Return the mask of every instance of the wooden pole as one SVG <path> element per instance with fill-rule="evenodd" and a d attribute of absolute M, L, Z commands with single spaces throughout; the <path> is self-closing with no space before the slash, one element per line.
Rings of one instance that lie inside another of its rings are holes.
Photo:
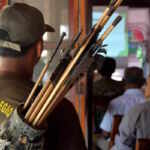
<path fill-rule="evenodd" d="M 30 123 L 34 120 L 38 113 L 39 113 L 40 109 L 42 109 L 42 107 L 51 93 L 53 89 L 53 85 L 51 84 L 50 84 L 47 90 L 43 96 L 42 98 L 37 105 L 31 112 L 32 112 L 30 116 L 29 115 L 28 123 Z"/>
<path fill-rule="evenodd" d="M 75 81 L 76 83 L 76 79 L 75 79 L 68 85 L 63 85 L 61 89 L 59 91 L 55 99 L 49 104 L 48 108 L 45 112 L 41 118 L 38 122 L 37 125 L 40 126 L 43 121 L 47 118 L 48 114 L 52 112 L 55 107 L 62 99 L 70 88 L 72 84 L 73 85 Z M 101 37 L 98 41 L 100 42 L 101 40 L 101 43 L 105 40 L 115 27 L 121 20 L 121 18 L 119 15 L 108 28 Z"/>
<path fill-rule="evenodd" d="M 119 16 L 117 17 L 116 17 L 112 24 L 108 27 L 100 38 L 101 39 L 97 40 L 97 43 L 101 44 L 101 42 L 103 42 L 108 36 L 112 31 L 118 24 L 121 20 L 122 18 L 123 17 Z"/>
<path fill-rule="evenodd" d="M 26 109 L 29 105 L 36 90 L 43 78 L 48 68 L 50 63 L 51 63 L 57 52 L 63 40 L 66 35 L 66 34 L 67 33 L 63 32 L 60 38 L 60 40 L 59 40 L 55 50 L 54 51 L 54 52 L 50 59 L 44 67 L 40 75 L 33 88 L 26 101 L 24 105 L 24 109 Z"/>
<path fill-rule="evenodd" d="M 47 63 L 44 67 L 40 75 L 33 88 L 26 101 L 24 105 L 24 109 L 26 109 L 29 105 L 34 94 L 41 81 L 47 70 L 49 65 L 49 63 Z"/>
<path fill-rule="evenodd" d="M 33 122 L 33 125 L 35 125 L 35 127 L 38 121 L 39 121 L 43 114 L 46 110 L 53 99 L 55 99 L 55 97 L 58 91 L 64 83 L 67 77 L 71 71 L 72 69 L 76 64 L 78 60 L 84 51 L 87 47 L 87 46 L 92 39 L 99 30 L 100 29 L 104 28 L 102 27 L 104 26 L 114 11 L 112 11 L 112 13 L 111 13 L 107 16 L 108 15 L 104 16 L 104 15 L 100 18 L 93 31 L 83 46 L 82 46 L 77 54 L 71 62 L 66 69 L 64 73 L 60 79 L 57 84 L 54 88 L 52 92 L 46 102 L 43 106 L 42 108 L 36 117 Z M 122 0 L 118 0 L 117 3 L 118 4 L 119 4 L 123 1 Z M 109 14 L 109 11 L 108 12 Z"/>
<path fill-rule="evenodd" d="M 66 62 L 67 60 L 64 62 L 60 63 L 56 69 L 54 75 L 53 73 L 51 77 L 44 86 L 41 91 L 36 98 L 28 111 L 25 117 L 26 120 L 28 120 L 28 122 L 31 122 L 38 112 L 42 106 L 45 102 L 45 101 L 50 94 L 50 93 L 52 90 L 55 83 L 56 82 L 57 84 L 57 78 L 59 79 L 61 74 L 62 74 L 64 70 L 66 65 L 68 65 L 69 61 L 68 63 Z M 67 50 L 66 50 L 64 58 L 69 56 L 70 55 L 70 51 L 73 49 L 81 34 L 81 30 L 73 39 L 73 40 L 71 44 Z M 49 87 L 48 93 L 45 93 L 48 87 Z M 54 82 L 52 85 L 51 81 Z M 40 102 L 41 97 L 42 99 Z"/>
<path fill-rule="evenodd" d="M 31 106 L 27 112 L 25 116 L 25 120 L 27 120 L 28 121 L 30 116 L 31 116 L 32 113 L 35 108 L 39 102 L 40 100 L 43 96 L 46 91 L 51 84 L 51 82 L 49 79 L 46 83 L 45 85 L 44 83 L 44 86 L 38 95 L 35 99 Z"/>
<path fill-rule="evenodd" d="M 67 86 L 66 85 L 62 86 L 57 95 L 55 99 L 53 99 L 55 100 L 51 102 L 53 103 L 49 104 L 48 108 L 44 113 L 43 115 L 37 123 L 38 128 L 44 121 L 45 121 L 49 114 L 53 111 L 55 107 L 63 98 L 67 92 Z M 55 101 L 55 103 L 53 102 Z"/>

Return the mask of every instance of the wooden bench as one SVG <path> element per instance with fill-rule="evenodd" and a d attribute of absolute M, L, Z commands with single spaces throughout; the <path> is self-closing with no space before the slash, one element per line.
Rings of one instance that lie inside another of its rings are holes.
<path fill-rule="evenodd" d="M 135 150 L 150 150 L 150 139 L 137 139 L 136 141 L 136 145 Z"/>
<path fill-rule="evenodd" d="M 112 130 L 110 135 L 110 139 L 109 148 L 110 150 L 111 148 L 114 144 L 116 134 L 118 133 L 119 127 L 120 124 L 123 116 L 121 115 L 115 115 L 113 118 L 113 123 Z"/>

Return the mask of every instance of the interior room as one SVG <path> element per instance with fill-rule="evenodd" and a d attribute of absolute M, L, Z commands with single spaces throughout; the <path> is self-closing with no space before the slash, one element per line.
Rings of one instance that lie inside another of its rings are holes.
<path fill-rule="evenodd" d="M 33 125 L 38 115 L 42 117 L 42 110 L 49 110 L 50 114 L 53 112 L 65 97 L 73 106 L 78 117 L 85 144 L 86 149 L 91 150 L 111 150 L 111 149 L 115 142 L 113 138 L 113 143 L 110 148 L 111 136 L 112 132 L 110 132 L 108 138 L 104 138 L 108 143 L 106 147 L 101 142 L 99 145 L 99 138 L 101 138 L 103 132 L 100 125 L 106 112 L 110 105 L 108 103 L 105 109 L 102 108 L 105 102 L 103 104 L 104 99 L 95 94 L 100 92 L 100 90 L 96 84 L 101 84 L 100 80 L 104 77 L 100 72 L 100 71 L 107 57 L 112 58 L 116 64 L 115 68 L 110 77 L 110 79 L 114 80 L 123 84 L 124 88 L 124 91 L 126 91 L 124 83 L 125 81 L 125 77 L 126 69 L 134 67 L 140 68 L 143 72 L 144 83 L 141 88 L 141 90 L 144 94 L 148 85 L 150 73 L 150 0 L 124 0 L 120 6 L 121 0 L 42 0 L 0 0 L 0 8 L 3 12 L 4 8 L 7 8 L 7 5 L 13 6 L 17 3 L 22 3 L 37 8 L 43 14 L 45 22 L 44 23 L 53 27 L 55 31 L 53 32 L 46 32 L 41 36 L 42 44 L 42 50 L 38 62 L 34 67 L 32 79 L 33 82 L 42 89 L 51 81 L 52 77 L 56 78 L 51 91 L 47 96 L 48 103 L 41 103 L 42 105 L 38 108 L 41 114 L 36 112 L 32 109 L 35 119 L 30 122 L 29 125 Z M 150 89 L 148 86 L 147 95 L 144 96 L 146 100 L 150 98 Z M 48 66 L 39 82 L 39 80 L 41 73 L 46 65 Z M 69 56 L 69 62 L 65 67 L 65 63 L 62 61 L 68 58 Z M 63 62 L 64 63 L 62 67 L 57 70 L 57 67 Z M 27 137 L 23 139 L 22 143 L 28 141 Z M 118 15 L 120 18 L 114 24 L 114 22 Z M 85 50 L 78 57 L 78 52 L 84 50 Z M 0 19 L 0 31 L 3 26 Z M 4 66 L 0 58 L 0 67 Z M 68 146 L 68 150 L 76 150 Z M 1 106 L 1 96 L 0 92 L 0 108 Z M 28 122 L 26 118 L 22 120 L 28 123 Z M 47 109 L 51 105 L 52 110 Z M 134 141 L 134 149 L 137 147 Z M 36 28 L 33 24 L 32 29 Z M 138 150 L 147 150 L 145 149 L 135 149 Z M 1 31 L 0 33 L 0 43 L 1 39 Z M 25 116 L 25 112 L 28 107 L 23 112 Z M 25 24 L 29 24 L 27 20 Z M 86 56 L 85 60 L 82 56 Z M 110 88 L 112 91 L 116 89 Z M 118 85 L 118 90 L 121 91 Z M 32 100 L 31 107 L 34 100 Z M 71 145 L 66 142 L 65 144 Z M 36 96 L 34 95 L 35 99 L 36 101 Z M 112 100 L 117 97 L 113 97 Z M 44 92 L 42 97 L 44 97 Z"/>

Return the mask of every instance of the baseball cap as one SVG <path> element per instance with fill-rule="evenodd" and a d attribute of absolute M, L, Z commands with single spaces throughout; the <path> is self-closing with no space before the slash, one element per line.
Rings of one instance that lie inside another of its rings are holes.
<path fill-rule="evenodd" d="M 17 49 L 19 52 L 19 46 L 22 47 L 27 47 L 35 42 L 40 39 L 45 32 L 53 32 L 55 31 L 53 27 L 44 23 L 44 19 L 42 13 L 36 8 L 31 6 L 24 3 L 14 3 L 13 5 L 9 5 L 4 8 L 0 13 L 0 47 L 4 47 L 12 49 Z"/>

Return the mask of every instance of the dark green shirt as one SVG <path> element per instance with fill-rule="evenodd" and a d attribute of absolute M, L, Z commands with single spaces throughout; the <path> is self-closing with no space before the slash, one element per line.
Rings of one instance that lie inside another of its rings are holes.
<path fill-rule="evenodd" d="M 109 102 L 114 98 L 121 95 L 121 93 L 122 95 L 124 91 L 124 87 L 123 82 L 118 81 L 108 78 L 103 78 L 99 80 L 94 82 L 93 87 L 93 95 L 95 103 L 105 105 L 103 106 L 108 106 Z"/>
<path fill-rule="evenodd" d="M 17 78 L 7 76 L 7 77 L 0 76 L 0 124 L 5 120 L 7 120 L 10 116 L 15 108 L 22 103 L 24 103 L 28 96 L 33 86 L 33 82 L 28 81 L 21 79 L 15 79 Z"/>

